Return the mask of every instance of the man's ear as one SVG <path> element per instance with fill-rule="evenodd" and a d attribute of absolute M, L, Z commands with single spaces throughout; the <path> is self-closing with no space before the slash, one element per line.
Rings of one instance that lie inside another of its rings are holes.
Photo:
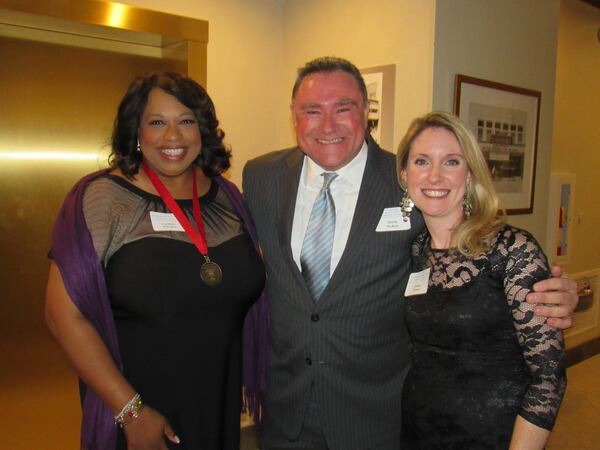
<path fill-rule="evenodd" d="M 290 109 L 291 118 L 293 126 L 295 127 L 297 123 L 296 114 L 295 116 L 294 107 L 294 103 L 292 102 L 289 107 Z"/>

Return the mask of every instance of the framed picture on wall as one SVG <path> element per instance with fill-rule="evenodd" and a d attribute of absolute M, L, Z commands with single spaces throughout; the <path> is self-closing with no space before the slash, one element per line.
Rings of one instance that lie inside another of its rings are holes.
<path fill-rule="evenodd" d="M 361 69 L 360 70 L 366 85 L 369 101 L 369 114 L 368 118 L 371 134 L 377 143 L 382 147 L 387 149 L 391 149 L 393 145 L 394 115 L 395 85 L 395 64 Z"/>
<path fill-rule="evenodd" d="M 541 96 L 540 92 L 459 74 L 456 77 L 454 111 L 469 127 L 476 137 L 488 164 L 493 182 L 500 199 L 500 207 L 506 210 L 507 214 L 529 214 L 533 212 L 534 191 L 536 170 L 536 159 Z"/>

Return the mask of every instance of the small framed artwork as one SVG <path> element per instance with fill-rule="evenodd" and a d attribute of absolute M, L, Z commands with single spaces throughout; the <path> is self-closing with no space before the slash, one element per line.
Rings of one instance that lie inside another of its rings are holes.
<path fill-rule="evenodd" d="M 360 70 L 367 88 L 369 103 L 369 110 L 368 123 L 371 135 L 380 146 L 391 151 L 393 144 L 394 116 L 395 82 L 395 65 L 388 65 L 373 67 Z"/>
<path fill-rule="evenodd" d="M 454 111 L 471 130 L 477 139 L 488 164 L 494 185 L 499 196 L 501 208 L 506 210 L 507 214 L 531 214 L 533 210 L 537 146 L 541 96 L 541 92 L 458 74 L 456 78 Z"/>

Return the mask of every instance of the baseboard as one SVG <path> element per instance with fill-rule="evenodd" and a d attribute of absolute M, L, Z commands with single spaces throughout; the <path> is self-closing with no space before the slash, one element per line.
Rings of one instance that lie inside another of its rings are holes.
<path fill-rule="evenodd" d="M 571 349 L 566 351 L 566 355 L 567 367 L 569 367 L 579 363 L 587 359 L 596 355 L 600 354 L 600 337 L 591 340 Z"/>

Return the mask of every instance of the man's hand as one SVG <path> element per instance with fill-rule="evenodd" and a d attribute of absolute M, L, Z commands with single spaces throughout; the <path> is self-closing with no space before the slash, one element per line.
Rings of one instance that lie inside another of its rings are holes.
<path fill-rule="evenodd" d="M 540 281 L 534 284 L 533 291 L 528 294 L 526 299 L 529 303 L 541 305 L 535 307 L 535 314 L 549 318 L 546 323 L 557 328 L 564 329 L 572 326 L 572 320 L 573 312 L 579 301 L 577 294 L 577 283 L 574 281 L 562 276 L 562 269 L 558 266 L 553 266 L 551 270 L 553 277 L 549 279 Z"/>

